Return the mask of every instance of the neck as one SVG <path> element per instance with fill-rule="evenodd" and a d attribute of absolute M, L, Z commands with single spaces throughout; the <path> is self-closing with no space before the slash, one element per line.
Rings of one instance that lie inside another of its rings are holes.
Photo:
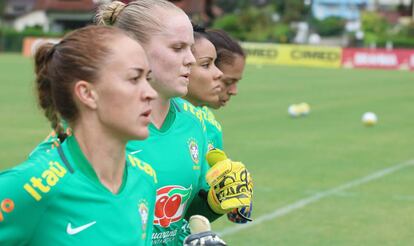
<path fill-rule="evenodd" d="M 125 167 L 125 149 L 126 141 L 117 138 L 100 124 L 96 124 L 97 121 L 93 119 L 85 119 L 79 119 L 79 120 L 72 130 L 74 130 L 74 134 L 83 153 L 91 165 L 101 183 L 114 194 L 118 193 L 120 186 L 121 188 Z"/>
<path fill-rule="evenodd" d="M 159 129 L 160 129 L 164 122 L 166 118 L 170 108 L 170 98 L 162 97 L 160 94 L 159 97 L 150 103 L 153 110 L 151 114 L 151 118 L 152 124 L 153 124 Z"/>
<path fill-rule="evenodd" d="M 188 101 L 193 105 L 197 107 L 199 107 L 203 106 L 203 104 L 202 106 L 200 102 L 199 104 L 199 101 L 193 99 L 193 98 L 187 96 L 183 97 L 183 98 Z"/>

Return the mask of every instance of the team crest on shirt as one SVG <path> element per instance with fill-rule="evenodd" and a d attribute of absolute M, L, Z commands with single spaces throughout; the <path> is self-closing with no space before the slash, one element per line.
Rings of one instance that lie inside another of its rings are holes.
<path fill-rule="evenodd" d="M 143 239 L 145 239 L 147 235 L 146 234 L 146 228 L 147 228 L 149 212 L 148 205 L 147 201 L 144 198 L 142 201 L 141 199 L 139 203 L 138 204 L 138 210 L 141 218 L 142 238 Z"/>
<path fill-rule="evenodd" d="M 188 142 L 188 144 L 190 155 L 194 163 L 197 164 L 199 163 L 199 148 L 197 143 L 195 139 L 190 138 Z"/>

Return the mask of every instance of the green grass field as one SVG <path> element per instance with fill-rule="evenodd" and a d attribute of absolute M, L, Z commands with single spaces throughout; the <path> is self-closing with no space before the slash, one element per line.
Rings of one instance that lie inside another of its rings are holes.
<path fill-rule="evenodd" d="M 326 69 L 266 66 L 262 67 L 249 66 L 240 85 L 239 95 L 224 109 L 215 115 L 223 124 L 225 147 L 232 159 L 242 160 L 249 168 L 255 181 L 254 208 L 254 222 L 248 228 L 235 226 L 223 218 L 213 224 L 213 229 L 222 233 L 228 245 L 414 245 L 414 92 L 414 74 L 406 71 L 389 71 Z M 37 107 L 33 87 L 33 77 L 31 61 L 16 55 L 0 55 L 0 108 L 1 114 L 0 169 L 8 168 L 22 161 L 29 153 L 48 133 L 48 124 Z M 311 106 L 311 114 L 304 118 L 290 118 L 287 113 L 288 105 L 307 101 Z M 364 127 L 359 120 L 365 111 L 373 111 L 379 116 L 379 123 L 373 128 Z"/>

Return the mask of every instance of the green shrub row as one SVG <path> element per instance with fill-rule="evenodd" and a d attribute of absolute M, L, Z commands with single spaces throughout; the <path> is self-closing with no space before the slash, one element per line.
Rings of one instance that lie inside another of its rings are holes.
<path fill-rule="evenodd" d="M 23 45 L 23 41 L 25 37 L 59 37 L 63 35 L 60 33 L 53 33 L 43 32 L 41 29 L 37 28 L 28 28 L 21 32 L 19 32 L 13 29 L 7 28 L 3 28 L 1 29 L 0 30 L 0 52 L 21 52 L 22 50 Z"/>

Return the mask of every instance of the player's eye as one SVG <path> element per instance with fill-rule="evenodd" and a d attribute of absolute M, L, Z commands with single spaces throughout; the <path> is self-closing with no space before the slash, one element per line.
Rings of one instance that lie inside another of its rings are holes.
<path fill-rule="evenodd" d="M 130 81 L 134 83 L 138 82 L 140 77 L 141 76 L 135 76 L 131 78 Z"/>
<path fill-rule="evenodd" d="M 233 80 L 225 80 L 224 82 L 226 86 L 229 86 L 235 83 L 235 81 Z"/>
<path fill-rule="evenodd" d="M 173 50 L 177 52 L 179 52 L 184 48 L 183 45 L 176 45 L 172 47 Z"/>
<path fill-rule="evenodd" d="M 149 82 L 151 82 L 153 78 L 152 77 L 152 73 L 148 73 L 146 77 L 146 80 Z"/>
<path fill-rule="evenodd" d="M 210 67 L 211 63 L 209 62 L 207 63 L 202 63 L 201 66 L 202 67 L 206 69 L 208 69 Z"/>

